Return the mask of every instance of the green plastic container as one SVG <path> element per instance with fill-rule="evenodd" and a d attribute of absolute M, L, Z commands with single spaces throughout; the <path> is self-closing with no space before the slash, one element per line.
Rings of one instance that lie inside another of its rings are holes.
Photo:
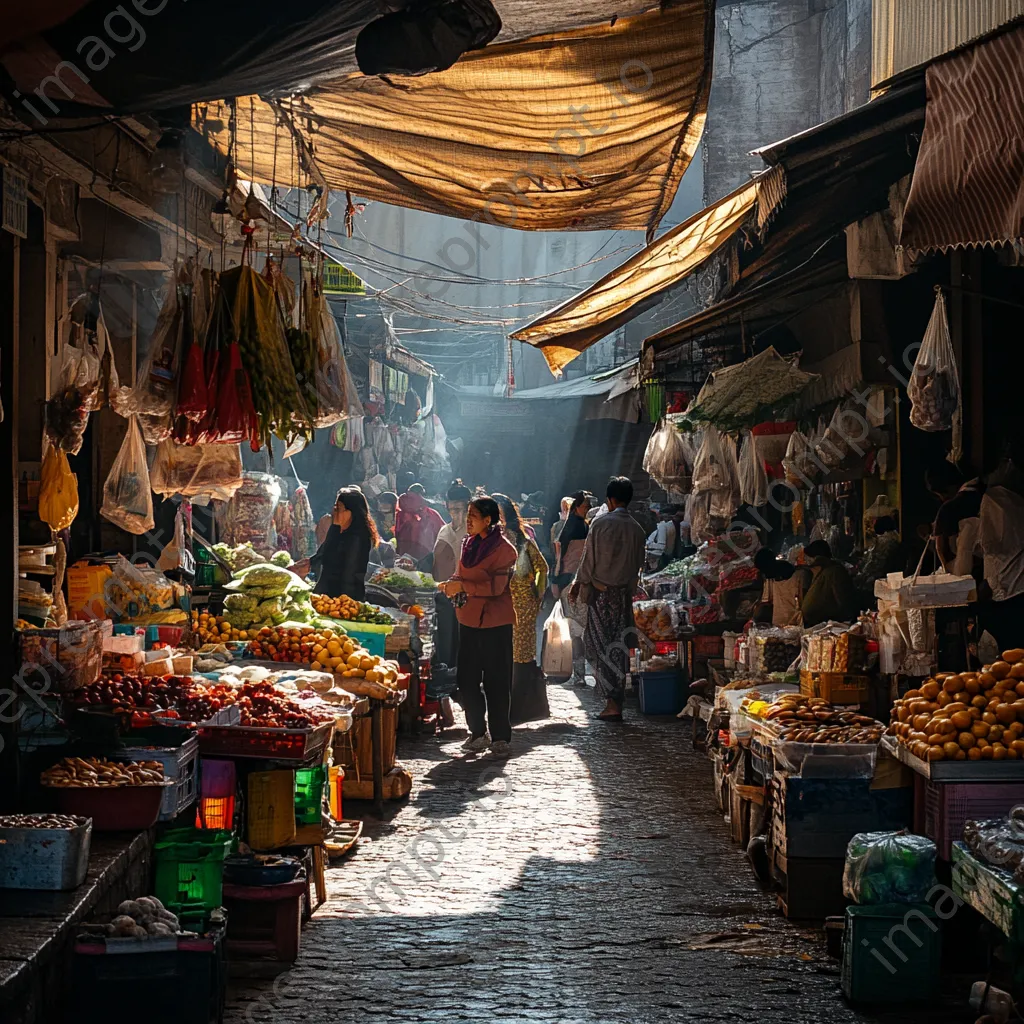
<path fill-rule="evenodd" d="M 295 801 L 295 816 L 297 825 L 320 824 L 322 816 L 323 796 L 327 778 L 327 769 L 324 765 L 308 769 L 296 770 Z"/>
<path fill-rule="evenodd" d="M 168 909 L 175 913 L 194 914 L 210 911 L 222 905 L 223 862 L 234 846 L 234 835 L 228 830 L 202 830 L 186 828 L 169 830 L 154 845 L 155 874 L 154 893 Z"/>
<path fill-rule="evenodd" d="M 919 1003 L 933 1000 L 939 992 L 942 922 L 927 903 L 850 906 L 846 909 L 841 979 L 843 993 L 851 1003 L 877 1004 Z"/>

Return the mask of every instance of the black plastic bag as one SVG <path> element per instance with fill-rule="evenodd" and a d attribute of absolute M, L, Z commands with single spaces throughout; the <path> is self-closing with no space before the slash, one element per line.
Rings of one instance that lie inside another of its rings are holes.
<path fill-rule="evenodd" d="M 419 75 L 449 69 L 467 51 L 483 47 L 496 37 L 501 28 L 501 19 L 490 0 L 423 0 L 403 10 L 385 15 L 366 25 L 356 39 L 355 54 L 360 71 L 365 75 Z"/>

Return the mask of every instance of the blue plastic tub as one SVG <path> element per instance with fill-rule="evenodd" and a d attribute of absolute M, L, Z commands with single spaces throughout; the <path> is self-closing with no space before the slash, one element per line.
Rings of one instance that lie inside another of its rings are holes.
<path fill-rule="evenodd" d="M 677 670 L 670 671 L 641 673 L 640 678 L 639 694 L 640 710 L 647 715 L 676 715 L 683 708 L 685 701 L 682 676 Z"/>

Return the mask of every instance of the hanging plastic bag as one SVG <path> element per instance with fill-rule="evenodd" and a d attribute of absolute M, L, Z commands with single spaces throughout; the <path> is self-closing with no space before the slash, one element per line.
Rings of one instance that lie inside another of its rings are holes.
<path fill-rule="evenodd" d="M 955 415 L 960 408 L 961 392 L 955 356 L 950 336 L 944 296 L 940 288 L 936 287 L 936 301 L 925 334 L 922 346 L 918 353 L 907 390 L 911 404 L 910 421 L 917 428 L 931 432 L 951 429 Z"/>
<path fill-rule="evenodd" d="M 135 397 L 137 402 L 139 422 L 146 443 L 156 445 L 171 435 L 174 407 L 177 396 L 183 326 L 183 306 L 190 301 L 188 276 L 184 268 L 179 266 L 171 276 L 164 302 L 149 343 L 149 352 L 139 368 L 135 384 Z"/>
<path fill-rule="evenodd" d="M 216 406 L 215 428 L 209 442 L 220 444 L 236 444 L 249 441 L 254 450 L 258 450 L 260 439 L 259 420 L 254 406 L 249 376 L 243 365 L 240 346 L 233 342 L 220 355 L 218 372 L 219 376 Z"/>
<path fill-rule="evenodd" d="M 104 494 L 100 513 L 111 522 L 130 533 L 141 535 L 153 530 L 155 523 L 153 515 L 153 503 L 145 445 L 137 418 L 129 417 L 127 432 L 104 485 Z"/>
<path fill-rule="evenodd" d="M 756 507 L 766 505 L 768 498 L 768 483 L 763 461 L 758 453 L 756 443 L 752 434 L 748 433 L 743 439 L 739 462 L 740 501 L 745 504 Z"/>
<path fill-rule="evenodd" d="M 39 510 L 40 519 L 49 525 L 52 530 L 59 531 L 66 529 L 72 524 L 78 513 L 79 503 L 77 478 L 70 468 L 66 452 L 62 449 L 52 445 L 47 448 L 41 468 L 40 477 Z"/>
<path fill-rule="evenodd" d="M 835 410 L 827 428 L 815 447 L 815 455 L 818 463 L 827 471 L 836 469 L 853 456 L 866 454 L 868 446 L 868 422 L 858 413 L 839 404 Z"/>
<path fill-rule="evenodd" d="M 203 497 L 226 501 L 231 499 L 242 483 L 242 463 L 239 446 L 225 444 L 181 445 L 168 438 L 158 446 L 151 471 L 151 485 L 154 492 L 166 497 L 178 494 L 188 498 Z"/>
<path fill-rule="evenodd" d="M 709 424 L 704 430 L 701 445 L 694 462 L 692 487 L 694 492 L 714 491 L 732 488 L 735 482 L 735 477 L 732 470 L 735 465 L 735 454 L 733 450 L 730 466 L 723 442 L 724 438 L 715 427 Z"/>
<path fill-rule="evenodd" d="M 643 468 L 665 491 L 685 490 L 688 484 L 687 461 L 687 450 L 679 430 L 672 423 L 663 419 L 650 437 L 643 460 Z"/>
<path fill-rule="evenodd" d="M 106 405 L 113 411 L 126 419 L 138 409 L 133 388 L 121 385 L 115 362 L 113 348 L 101 306 L 98 307 L 96 324 L 96 346 L 100 359 L 100 385 L 101 403 Z"/>

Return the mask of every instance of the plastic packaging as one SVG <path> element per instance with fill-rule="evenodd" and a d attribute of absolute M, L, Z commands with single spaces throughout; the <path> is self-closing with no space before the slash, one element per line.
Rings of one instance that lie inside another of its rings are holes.
<path fill-rule="evenodd" d="M 970 852 L 982 861 L 1011 872 L 1024 874 L 1024 808 L 1014 808 L 1006 818 L 965 821 L 963 836 L 965 844 Z"/>
<path fill-rule="evenodd" d="M 40 474 L 39 511 L 40 519 L 56 531 L 68 528 L 77 516 L 79 505 L 77 478 L 71 471 L 65 450 L 51 445 L 44 456 Z"/>
<path fill-rule="evenodd" d="M 754 437 L 747 433 L 742 443 L 739 460 L 740 499 L 745 504 L 757 507 L 765 505 L 768 500 L 768 483 L 763 461 L 758 452 Z"/>
<path fill-rule="evenodd" d="M 223 514 L 221 537 L 230 547 L 250 543 L 259 552 L 270 554 L 277 549 L 276 538 L 272 533 L 274 511 L 282 495 L 281 483 L 276 476 L 259 472 L 247 471 L 242 473 L 242 482 Z"/>
<path fill-rule="evenodd" d="M 733 488 L 736 483 L 735 464 L 735 452 L 729 460 L 725 445 L 728 440 L 711 424 L 704 428 L 701 444 L 694 463 L 692 488 L 694 492 L 713 491 Z"/>
<path fill-rule="evenodd" d="M 650 437 L 643 460 L 643 469 L 663 488 L 670 491 L 685 490 L 689 479 L 687 469 L 687 449 L 680 432 L 672 423 L 663 419 Z"/>
<path fill-rule="evenodd" d="M 678 607 L 670 601 L 651 600 L 633 603 L 633 611 L 637 629 L 652 641 L 670 641 L 678 638 L 681 621 Z"/>
<path fill-rule="evenodd" d="M 155 525 L 150 480 L 143 437 L 136 417 L 132 415 L 128 422 L 127 432 L 104 485 L 104 495 L 100 513 L 114 524 L 132 534 L 141 535 L 153 530 Z"/>
<path fill-rule="evenodd" d="M 859 833 L 850 840 L 847 850 L 843 886 L 845 896 L 858 904 L 923 903 L 935 884 L 936 846 L 932 840 L 903 831 Z"/>
<path fill-rule="evenodd" d="M 554 606 L 543 627 L 544 637 L 542 651 L 542 668 L 545 675 L 554 678 L 569 677 L 572 671 L 572 660 L 571 639 L 568 621 L 564 614 L 561 601 L 555 601 Z"/>
<path fill-rule="evenodd" d="M 169 438 L 159 443 L 150 476 L 152 491 L 167 497 L 177 494 L 187 497 L 203 497 L 215 500 L 229 501 L 242 485 L 242 464 L 239 446 L 228 444 L 181 445 Z"/>
<path fill-rule="evenodd" d="M 166 296 L 150 341 L 148 355 L 139 367 L 135 384 L 135 396 L 138 406 L 140 426 L 147 444 L 157 444 L 171 434 L 174 406 L 177 395 L 183 328 L 183 308 L 189 300 L 191 283 L 185 268 L 179 264 L 168 287 Z"/>
<path fill-rule="evenodd" d="M 910 421 L 917 428 L 931 432 L 950 429 L 960 405 L 961 393 L 955 355 L 951 341 L 944 297 L 940 288 L 936 287 L 936 301 L 925 334 L 922 346 L 918 353 L 907 389 L 911 404 Z"/>

